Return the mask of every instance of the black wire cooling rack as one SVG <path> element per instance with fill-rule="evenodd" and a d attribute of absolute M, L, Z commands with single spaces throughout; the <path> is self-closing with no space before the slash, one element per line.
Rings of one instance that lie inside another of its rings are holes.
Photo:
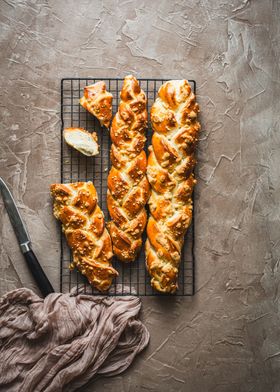
<path fill-rule="evenodd" d="M 110 160 L 109 156 L 110 144 L 109 132 L 99 124 L 98 120 L 80 106 L 79 99 L 83 94 L 84 87 L 104 79 L 107 86 L 107 90 L 113 94 L 113 114 L 117 112 L 120 92 L 124 79 L 100 78 L 64 78 L 61 82 L 61 118 L 62 122 L 61 135 L 61 183 L 68 183 L 82 181 L 93 181 L 99 197 L 99 204 L 104 213 L 106 221 L 109 221 L 106 199 L 107 189 L 107 177 L 110 167 Z M 150 285 L 150 279 L 145 267 L 145 261 L 144 246 L 136 262 L 127 264 L 122 263 L 113 258 L 113 266 L 119 271 L 119 276 L 114 281 L 107 295 L 128 295 L 149 296 L 164 295 L 155 291 Z M 186 235 L 182 255 L 179 274 L 179 288 L 175 295 L 180 296 L 189 296 L 194 294 L 195 285 L 194 226 L 194 217 L 193 222 Z M 101 295 L 98 291 L 90 286 L 85 278 L 76 270 L 70 271 L 68 267 L 72 260 L 72 255 L 62 234 L 61 239 L 61 263 L 60 286 L 62 292 L 68 292 L 76 288 L 78 292 L 80 288 L 89 294 Z M 82 127 L 90 132 L 96 131 L 100 148 L 100 154 L 94 157 L 86 157 L 68 146 L 63 139 L 62 132 L 65 127 Z M 146 94 L 148 102 L 148 113 L 156 98 L 159 87 L 169 79 L 138 79 L 142 88 Z M 147 146 L 150 144 L 151 134 L 151 126 L 149 122 Z M 195 93 L 195 81 L 188 80 Z M 144 234 L 143 243 L 146 239 Z"/>

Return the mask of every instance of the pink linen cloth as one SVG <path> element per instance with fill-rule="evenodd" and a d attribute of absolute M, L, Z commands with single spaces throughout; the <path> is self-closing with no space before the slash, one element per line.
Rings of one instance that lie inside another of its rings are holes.
<path fill-rule="evenodd" d="M 21 288 L 8 293 L 0 298 L 0 391 L 11 392 L 43 392 L 75 391 L 98 375 L 111 376 L 121 373 L 130 365 L 136 355 L 146 347 L 149 341 L 149 334 L 146 328 L 138 318 L 141 305 L 139 298 L 130 296 L 118 297 L 98 297 L 82 294 L 75 296 L 68 294 L 54 293 L 43 299 L 27 288 Z"/>

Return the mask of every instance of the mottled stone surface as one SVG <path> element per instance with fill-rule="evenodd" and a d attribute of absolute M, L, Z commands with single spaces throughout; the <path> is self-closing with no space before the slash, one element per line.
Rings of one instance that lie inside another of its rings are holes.
<path fill-rule="evenodd" d="M 196 195 L 196 216 L 197 294 L 192 298 L 143 298 L 143 317 L 151 333 L 151 345 L 124 375 L 113 379 L 100 380 L 82 391 L 152 391 L 279 392 L 280 387 L 279 252 L 280 243 L 279 200 L 280 139 L 279 132 L 279 1 L 259 0 L 143 1 L 82 1 L 2 0 L 0 21 L 1 31 L 1 105 L 0 172 L 12 188 L 33 240 L 33 248 L 56 288 L 59 283 L 59 227 L 51 215 L 49 184 L 60 179 L 60 79 L 66 76 L 121 77 L 129 73 L 144 77 L 194 78 L 198 85 L 198 100 L 201 106 L 202 131 L 198 154 L 198 183 Z M 36 289 L 18 249 L 8 218 L 0 201 L 1 217 L 0 229 L 1 261 L 0 289 L 2 293 L 23 285 Z"/>

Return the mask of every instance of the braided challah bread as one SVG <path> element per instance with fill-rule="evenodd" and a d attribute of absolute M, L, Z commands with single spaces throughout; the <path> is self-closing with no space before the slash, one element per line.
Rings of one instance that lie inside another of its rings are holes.
<path fill-rule="evenodd" d="M 195 182 L 193 171 L 196 161 L 194 155 L 195 147 L 197 143 L 200 126 L 197 117 L 199 107 L 189 84 L 186 80 L 176 80 L 167 82 L 160 87 L 157 98 L 151 109 L 151 119 L 153 131 L 152 144 L 149 148 L 150 152 L 148 159 L 147 175 L 152 188 L 149 204 L 150 215 L 147 226 L 146 257 L 146 265 L 151 278 L 151 285 L 158 291 L 168 293 L 174 293 L 178 287 L 177 280 L 182 248 L 185 233 L 191 222 L 192 216 L 192 193 Z"/>
<path fill-rule="evenodd" d="M 68 243 L 73 252 L 73 262 L 70 266 L 71 269 L 77 267 L 83 275 L 87 277 L 90 283 L 100 291 L 106 291 L 110 286 L 114 277 L 118 275 L 117 271 L 112 266 L 110 260 L 112 256 L 112 246 L 109 234 L 105 227 L 104 217 L 102 212 L 97 203 L 98 202 L 96 190 L 92 182 L 78 182 L 69 184 L 55 184 L 51 185 L 51 194 L 54 199 L 54 216 L 62 222 L 62 228 Z"/>
<path fill-rule="evenodd" d="M 121 261 L 128 262 L 134 261 L 142 245 L 142 234 L 146 225 L 147 217 L 145 208 L 149 195 L 149 184 L 146 175 L 147 158 L 144 151 L 144 147 L 146 139 L 145 134 L 147 126 L 147 120 L 146 97 L 139 84 L 136 78 L 132 76 L 126 76 L 120 96 L 121 100 L 118 110 L 113 120 L 110 133 L 111 135 L 112 145 L 110 154 L 112 165 L 108 178 L 108 185 L 107 202 L 110 215 L 112 220 L 108 225 L 113 244 L 113 252 Z"/>
<path fill-rule="evenodd" d="M 113 97 L 112 94 L 106 91 L 106 86 L 103 80 L 92 85 L 84 87 L 84 96 L 80 100 L 81 107 L 82 106 L 99 120 L 101 125 L 109 128 L 110 123 L 112 118 L 112 101 Z"/>

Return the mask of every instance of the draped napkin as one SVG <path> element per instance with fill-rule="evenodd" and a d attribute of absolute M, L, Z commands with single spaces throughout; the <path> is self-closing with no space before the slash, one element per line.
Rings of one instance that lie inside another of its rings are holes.
<path fill-rule="evenodd" d="M 112 376 L 123 372 L 131 363 L 136 355 L 146 347 L 149 341 L 149 333 L 139 318 L 141 303 L 139 298 L 130 296 L 118 297 L 111 297 L 93 296 L 82 294 L 75 296 L 68 294 L 54 293 L 43 299 L 27 288 L 22 288 L 10 292 L 0 298 L 0 391 L 11 392 L 43 392 L 76 391 L 98 375 Z"/>

